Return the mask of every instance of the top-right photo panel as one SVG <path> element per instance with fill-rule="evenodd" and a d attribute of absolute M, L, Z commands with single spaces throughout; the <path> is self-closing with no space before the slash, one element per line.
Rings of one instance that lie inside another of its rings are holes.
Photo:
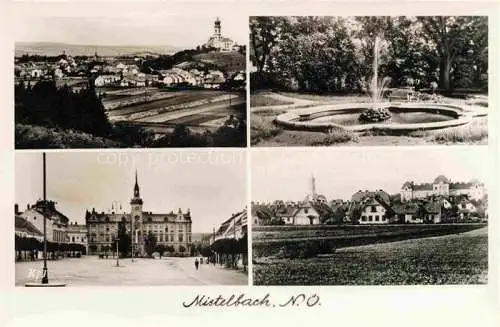
<path fill-rule="evenodd" d="M 267 16 L 262 17 L 250 17 L 250 79 L 251 146 L 260 147 L 291 146 L 350 146 L 460 144 L 488 144 L 488 16 L 377 16 L 343 17 L 321 16 Z"/>

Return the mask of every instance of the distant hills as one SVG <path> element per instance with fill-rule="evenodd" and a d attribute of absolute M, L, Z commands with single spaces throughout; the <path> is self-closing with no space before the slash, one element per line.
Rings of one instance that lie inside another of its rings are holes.
<path fill-rule="evenodd" d="M 119 46 L 87 45 L 82 45 L 62 43 L 42 42 L 19 42 L 15 44 L 15 56 L 21 56 L 25 54 L 34 55 L 56 56 L 62 54 L 64 50 L 67 55 L 76 56 L 91 56 L 95 54 L 96 51 L 99 56 L 141 55 L 147 55 L 172 54 L 182 49 L 172 46 L 167 45 L 145 46 Z"/>

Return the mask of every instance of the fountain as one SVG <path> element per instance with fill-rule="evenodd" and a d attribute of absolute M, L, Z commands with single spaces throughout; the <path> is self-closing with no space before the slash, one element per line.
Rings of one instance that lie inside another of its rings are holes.
<path fill-rule="evenodd" d="M 327 132 L 335 130 L 345 130 L 355 132 L 374 130 L 399 133 L 419 130 L 438 129 L 469 124 L 474 116 L 487 115 L 483 112 L 473 113 L 458 105 L 436 103 L 399 101 L 393 102 L 384 101 L 383 96 L 390 81 L 388 77 L 378 80 L 379 53 L 380 40 L 377 36 L 374 43 L 373 74 L 369 91 L 371 102 L 325 104 L 303 108 L 295 108 L 285 113 L 278 115 L 275 119 L 275 123 L 288 129 Z"/>
<path fill-rule="evenodd" d="M 375 39 L 373 53 L 374 57 L 372 67 L 373 75 L 369 94 L 371 98 L 372 102 L 372 107 L 365 110 L 359 115 L 359 121 L 364 122 L 379 122 L 387 120 L 391 118 L 392 114 L 386 107 L 381 105 L 383 93 L 390 81 L 390 77 L 384 77 L 379 83 L 378 77 L 379 55 L 379 39 L 378 35 Z"/>

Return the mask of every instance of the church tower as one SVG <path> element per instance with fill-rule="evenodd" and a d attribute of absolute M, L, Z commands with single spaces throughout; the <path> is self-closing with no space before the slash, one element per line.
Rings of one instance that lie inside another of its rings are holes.
<path fill-rule="evenodd" d="M 315 179 L 314 175 L 312 175 L 311 180 L 311 194 L 312 200 L 315 200 L 317 196 L 316 193 Z"/>
<path fill-rule="evenodd" d="M 133 194 L 133 197 L 130 202 L 131 208 L 132 233 L 133 247 L 137 252 L 143 252 L 143 202 L 140 196 L 140 191 L 138 183 L 137 170 L 135 176 L 135 182 Z"/>
<path fill-rule="evenodd" d="M 214 24 L 214 37 L 219 40 L 221 37 L 221 22 L 219 18 L 217 17 Z"/>

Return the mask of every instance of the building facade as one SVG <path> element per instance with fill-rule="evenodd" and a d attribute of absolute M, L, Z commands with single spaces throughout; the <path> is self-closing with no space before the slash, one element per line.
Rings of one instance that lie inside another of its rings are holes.
<path fill-rule="evenodd" d="M 74 244 L 79 244 L 84 246 L 86 250 L 86 253 L 88 253 L 88 245 L 87 226 L 85 225 L 79 224 L 75 222 L 76 223 L 71 223 L 68 225 L 67 232 L 68 242 Z"/>
<path fill-rule="evenodd" d="M 113 211 L 109 213 L 97 212 L 93 209 L 86 212 L 86 221 L 88 236 L 88 245 L 90 254 L 100 253 L 110 246 L 117 235 L 120 222 L 125 225 L 126 233 L 131 236 L 133 252 L 135 256 L 145 256 L 145 239 L 150 233 L 155 237 L 157 245 L 161 245 L 173 247 L 175 255 L 189 255 L 192 241 L 192 232 L 191 228 L 192 224 L 190 210 L 188 209 L 184 212 L 179 208 L 176 212 L 172 211 L 168 213 L 156 213 L 148 212 L 143 210 L 143 201 L 140 195 L 137 173 L 129 212 L 122 211 L 122 212 Z"/>
<path fill-rule="evenodd" d="M 54 201 L 46 201 L 46 205 L 44 205 L 44 201 L 40 200 L 33 205 L 28 205 L 25 211 L 18 215 L 23 218 L 31 224 L 38 230 L 43 233 L 44 211 L 46 215 L 46 229 L 47 241 L 59 243 L 68 243 L 67 233 L 67 229 L 69 221 L 68 217 L 67 217 L 56 209 Z"/>
<path fill-rule="evenodd" d="M 440 175 L 435 179 L 433 183 L 428 183 L 416 184 L 413 182 L 405 182 L 401 189 L 401 199 L 403 202 L 410 201 L 414 199 L 420 199 L 432 196 L 455 196 L 466 195 L 469 199 L 480 200 L 484 197 L 486 193 L 484 184 L 476 180 L 471 181 L 466 183 L 462 182 L 452 182 L 444 176 Z"/>

